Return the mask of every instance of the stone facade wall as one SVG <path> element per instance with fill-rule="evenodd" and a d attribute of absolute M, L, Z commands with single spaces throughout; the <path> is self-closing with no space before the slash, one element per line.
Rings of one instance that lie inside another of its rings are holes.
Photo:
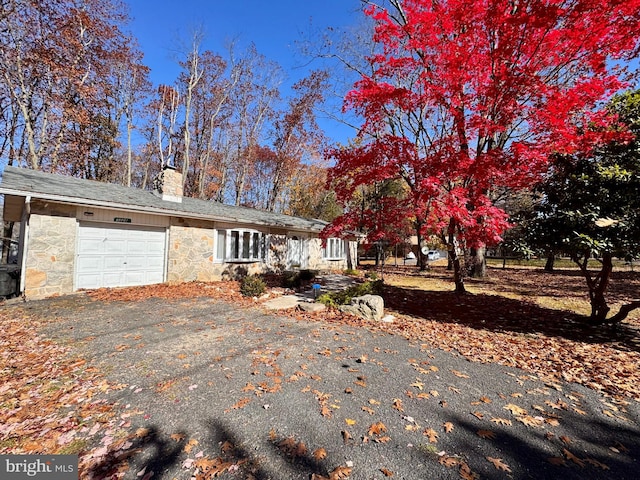
<path fill-rule="evenodd" d="M 268 238 L 267 265 L 270 270 L 278 272 L 287 269 L 287 246 L 288 248 L 287 237 L 285 234 L 270 234 Z"/>
<path fill-rule="evenodd" d="M 73 292 L 75 250 L 76 246 L 77 223 L 75 218 L 67 217 L 32 214 L 30 218 L 26 264 L 26 279 L 24 295 L 29 299 L 36 299 L 57 294 L 67 294 Z M 69 212 L 75 216 L 75 211 Z"/>
<path fill-rule="evenodd" d="M 329 271 L 344 270 L 350 267 L 345 250 L 345 258 L 337 260 L 328 260 L 323 257 L 322 240 L 319 238 L 313 238 L 309 240 L 309 255 L 310 259 L 309 268 L 312 270 Z M 352 268 L 355 268 L 357 261 L 357 242 L 353 241 L 347 241 L 346 249 L 347 247 L 350 251 L 352 262 Z"/>
<path fill-rule="evenodd" d="M 210 222 L 198 222 L 180 221 L 172 223 L 169 232 L 167 281 L 172 283 L 196 281 L 211 281 L 218 280 L 213 263 L 214 231 Z"/>

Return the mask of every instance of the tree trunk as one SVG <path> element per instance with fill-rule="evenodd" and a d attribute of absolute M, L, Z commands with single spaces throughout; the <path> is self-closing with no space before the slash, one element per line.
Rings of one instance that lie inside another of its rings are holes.
<path fill-rule="evenodd" d="M 349 240 L 345 240 L 346 251 L 347 267 L 350 271 L 354 268 L 353 261 L 351 253 L 351 243 Z"/>
<path fill-rule="evenodd" d="M 605 293 L 609 283 L 613 267 L 612 264 L 612 256 L 610 252 L 604 252 L 602 260 L 602 266 L 600 271 L 591 282 L 588 281 L 591 306 L 591 314 L 590 319 L 593 323 L 600 324 L 605 322 L 610 309 L 606 302 Z"/>
<path fill-rule="evenodd" d="M 420 232 L 423 224 L 416 222 L 415 226 L 416 230 L 418 248 L 417 255 L 417 264 L 419 271 L 425 271 L 427 268 L 427 262 L 425 256 L 422 252 L 422 236 Z"/>
<path fill-rule="evenodd" d="M 471 265 L 469 271 L 471 277 L 476 278 L 484 278 L 487 276 L 486 269 L 486 246 L 482 245 L 482 246 L 475 248 L 471 250 Z"/>
<path fill-rule="evenodd" d="M 456 228 L 456 224 L 454 219 L 450 219 L 448 230 L 448 254 L 450 262 L 453 266 L 454 274 L 455 292 L 461 294 L 466 293 L 464 282 L 464 276 L 456 243 L 456 238 L 455 234 Z"/>
<path fill-rule="evenodd" d="M 550 250 L 547 254 L 547 259 L 545 264 L 544 271 L 549 272 L 553 272 L 554 270 L 555 256 L 555 252 L 551 251 Z"/>

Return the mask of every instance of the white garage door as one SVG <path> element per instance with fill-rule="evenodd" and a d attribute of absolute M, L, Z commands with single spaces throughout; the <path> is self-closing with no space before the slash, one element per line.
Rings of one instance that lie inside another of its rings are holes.
<path fill-rule="evenodd" d="M 165 240 L 165 228 L 122 225 L 81 224 L 79 227 L 76 260 L 75 289 L 145 285 L 164 282 Z"/>

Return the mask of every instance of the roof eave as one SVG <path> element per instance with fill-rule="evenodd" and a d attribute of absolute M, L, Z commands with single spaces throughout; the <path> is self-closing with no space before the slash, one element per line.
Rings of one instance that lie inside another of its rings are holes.
<path fill-rule="evenodd" d="M 262 226 L 293 229 L 298 231 L 318 233 L 321 229 L 305 228 L 291 224 L 279 223 L 273 223 L 261 221 L 239 221 L 235 218 L 204 214 L 199 214 L 177 210 L 159 208 L 155 207 L 141 206 L 96 200 L 92 200 L 81 198 L 27 191 L 4 188 L 0 185 L 0 194 L 26 197 L 30 195 L 32 199 L 39 199 L 47 201 L 53 201 L 69 205 L 110 208 L 120 210 L 131 211 L 158 215 L 173 216 L 185 218 L 223 222 L 234 223 L 256 224 Z"/>

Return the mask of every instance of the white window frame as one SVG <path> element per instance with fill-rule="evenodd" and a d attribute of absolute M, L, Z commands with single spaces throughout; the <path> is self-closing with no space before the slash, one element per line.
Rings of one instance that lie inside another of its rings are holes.
<path fill-rule="evenodd" d="M 241 263 L 264 262 L 266 258 L 266 234 L 259 230 L 243 228 L 215 229 L 213 258 L 215 263 Z M 221 242 L 223 242 L 221 249 Z"/>
<path fill-rule="evenodd" d="M 346 241 L 339 238 L 332 237 L 326 239 L 326 243 L 322 250 L 323 259 L 328 260 L 342 260 L 346 258 Z"/>

